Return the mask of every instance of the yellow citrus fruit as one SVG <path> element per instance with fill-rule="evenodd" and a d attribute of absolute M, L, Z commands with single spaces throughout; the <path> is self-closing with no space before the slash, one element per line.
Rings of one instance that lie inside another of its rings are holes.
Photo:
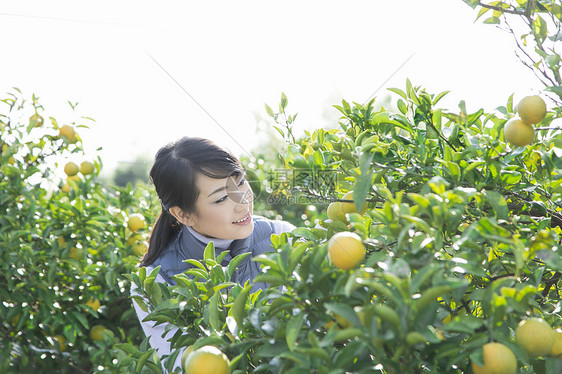
<path fill-rule="evenodd" d="M 8 160 L 8 162 L 10 165 L 14 165 L 16 163 L 16 159 L 12 156 L 10 156 Z"/>
<path fill-rule="evenodd" d="M 88 175 L 93 173 L 95 169 L 95 167 L 93 163 L 86 161 L 85 161 L 81 163 L 80 168 L 80 173 L 82 173 L 84 175 Z"/>
<path fill-rule="evenodd" d="M 98 310 L 101 304 L 99 300 L 98 299 L 90 298 L 85 304 L 90 307 L 96 311 Z"/>
<path fill-rule="evenodd" d="M 135 242 L 131 247 L 131 250 L 133 254 L 139 257 L 144 256 L 145 253 L 147 252 L 148 248 L 147 244 L 143 241 L 137 241 L 139 242 Z"/>
<path fill-rule="evenodd" d="M 64 336 L 60 335 L 57 335 L 52 338 L 58 342 L 58 348 L 59 352 L 63 352 L 66 351 L 67 347 L 66 340 Z M 55 347 L 56 349 L 56 345 L 55 343 Z"/>
<path fill-rule="evenodd" d="M 64 247 L 66 244 L 66 242 L 64 238 L 63 237 L 59 237 L 57 240 L 57 245 L 58 243 L 59 247 Z"/>
<path fill-rule="evenodd" d="M 129 216 L 127 221 L 127 225 L 131 231 L 136 232 L 141 229 L 145 227 L 145 221 L 144 216 L 140 215 L 142 214 L 135 213 Z"/>
<path fill-rule="evenodd" d="M 89 334 L 91 339 L 94 340 L 104 340 L 104 334 L 107 334 L 108 331 L 106 327 L 102 325 L 96 325 L 91 328 L 91 329 Z"/>
<path fill-rule="evenodd" d="M 345 215 L 341 209 L 341 203 L 339 202 L 333 202 L 328 205 L 327 212 L 328 218 L 334 222 L 337 221 L 341 221 L 345 223 L 347 221 Z"/>
<path fill-rule="evenodd" d="M 34 124 L 34 127 L 41 127 L 43 124 L 44 120 L 42 116 L 36 113 L 30 117 L 30 124 Z"/>
<path fill-rule="evenodd" d="M 186 347 L 183 352 L 181 358 L 182 367 L 186 366 L 185 365 L 185 362 L 190 353 L 193 351 L 194 346 L 193 345 L 189 345 L 191 346 Z"/>
<path fill-rule="evenodd" d="M 349 232 L 340 232 L 332 236 L 328 242 L 328 253 L 330 258 L 334 265 L 340 269 L 348 270 L 356 267 L 364 260 L 366 253 L 365 248 L 360 237 L 357 234 Z"/>
<path fill-rule="evenodd" d="M 143 240 L 143 236 L 139 234 L 133 234 L 127 238 L 126 243 L 127 245 L 131 246 L 136 243 Z"/>
<path fill-rule="evenodd" d="M 76 175 L 78 173 L 79 169 L 78 165 L 73 162 L 69 162 L 65 165 L 64 170 L 68 177 Z"/>
<path fill-rule="evenodd" d="M 515 342 L 525 350 L 530 357 L 536 357 L 545 355 L 551 352 L 555 339 L 555 334 L 553 329 L 547 322 L 540 318 L 530 318 L 520 322 L 515 333 Z"/>
<path fill-rule="evenodd" d="M 554 357 L 561 357 L 562 355 L 562 329 L 557 329 L 555 332 L 554 344 L 550 352 L 550 355 Z"/>
<path fill-rule="evenodd" d="M 76 143 L 76 134 L 75 130 L 72 126 L 68 125 L 63 125 L 59 130 L 59 136 L 64 137 L 66 137 L 71 144 Z"/>
<path fill-rule="evenodd" d="M 366 212 L 367 208 L 367 203 L 365 202 L 360 212 L 358 211 L 356 206 L 355 203 L 351 202 L 341 202 L 341 209 L 344 214 L 349 213 L 358 213 L 363 214 Z M 353 191 L 350 191 L 343 195 L 342 199 L 347 200 L 353 200 Z"/>
<path fill-rule="evenodd" d="M 62 185 L 61 189 L 63 192 L 68 193 L 69 193 L 71 189 L 70 185 L 66 182 Z"/>
<path fill-rule="evenodd" d="M 546 114 L 547 110 L 546 105 L 542 98 L 537 95 L 533 95 L 531 96 L 527 96 L 522 99 L 517 106 L 517 112 L 522 120 L 526 123 L 530 125 L 536 124 L 543 120 Z"/>
<path fill-rule="evenodd" d="M 67 181 L 69 182 L 73 182 L 76 183 L 81 181 L 81 179 L 78 175 L 75 175 L 67 177 Z"/>
<path fill-rule="evenodd" d="M 70 251 L 69 257 L 77 261 L 79 261 L 83 259 L 84 255 L 84 251 L 82 248 L 72 247 Z"/>
<path fill-rule="evenodd" d="M 472 367 L 474 374 L 515 374 L 517 370 L 517 361 L 513 352 L 506 346 L 500 343 L 494 342 L 483 345 L 483 360 L 484 366 L 480 366 L 472 362 Z"/>
<path fill-rule="evenodd" d="M 507 122 L 504 126 L 504 134 L 505 140 L 513 145 L 518 146 L 525 146 L 529 144 L 534 140 L 535 134 L 535 130 L 533 126 L 528 124 L 524 122 L 518 118 L 513 118 Z"/>
<path fill-rule="evenodd" d="M 230 361 L 226 355 L 217 348 L 213 346 L 205 346 L 191 352 L 183 363 L 184 373 L 187 374 L 226 374 L 230 373 Z"/>

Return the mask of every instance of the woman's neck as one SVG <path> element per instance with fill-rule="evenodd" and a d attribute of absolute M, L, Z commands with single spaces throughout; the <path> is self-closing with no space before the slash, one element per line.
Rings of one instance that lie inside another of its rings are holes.
<path fill-rule="evenodd" d="M 227 239 L 211 238 L 204 235 L 198 232 L 191 227 L 189 226 L 185 226 L 192 235 L 198 240 L 206 244 L 207 244 L 212 241 L 213 242 L 215 247 L 218 248 L 225 249 L 229 247 L 233 240 L 231 239 Z"/>

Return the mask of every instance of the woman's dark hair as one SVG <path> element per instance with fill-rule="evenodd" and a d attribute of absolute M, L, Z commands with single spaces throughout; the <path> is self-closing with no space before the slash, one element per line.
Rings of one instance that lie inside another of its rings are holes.
<path fill-rule="evenodd" d="M 196 203 L 199 194 L 199 190 L 196 183 L 198 174 L 202 174 L 212 178 L 220 179 L 235 175 L 241 175 L 245 172 L 240 162 L 234 155 L 207 139 L 190 137 L 185 137 L 177 141 L 166 145 L 157 152 L 154 163 L 150 171 L 150 179 L 154 185 L 162 206 L 162 211 L 153 228 L 150 237 L 148 250 L 141 262 L 141 266 L 151 265 L 166 247 L 175 234 L 181 229 L 181 225 L 169 211 L 170 207 L 179 206 L 183 212 L 197 214 Z"/>

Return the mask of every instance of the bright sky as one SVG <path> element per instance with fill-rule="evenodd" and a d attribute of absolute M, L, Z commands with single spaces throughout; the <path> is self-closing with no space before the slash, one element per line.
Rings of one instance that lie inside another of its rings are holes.
<path fill-rule="evenodd" d="M 439 0 L 263 1 L 114 1 L 26 0 L 16 1 L 0 0 L 0 34 L 2 38 L 2 52 L 0 60 L 0 92 L 2 96 L 15 85 L 29 97 L 35 92 L 49 113 L 63 122 L 72 118 L 66 101 L 79 102 L 78 113 L 97 120 L 90 130 L 80 132 L 90 152 L 99 147 L 106 169 L 113 169 L 119 161 L 133 160 L 139 154 L 148 153 L 151 158 L 159 147 L 184 135 L 208 137 L 240 154 L 250 150 L 264 138 L 265 102 L 275 108 L 283 91 L 289 98 L 289 113 L 298 113 L 296 127 L 300 130 L 321 127 L 336 127 L 339 114 L 332 106 L 342 100 L 364 102 L 388 79 L 376 96 L 383 97 L 387 87 L 404 87 L 406 78 L 434 93 L 451 90 L 441 104 L 453 111 L 461 99 L 466 100 L 469 111 L 482 107 L 490 110 L 505 103 L 512 92 L 517 99 L 540 90 L 540 84 L 516 58 L 511 36 L 490 25 L 475 21 L 476 12 L 459 0 Z M 183 88 L 179 87 L 158 64 L 162 66 Z M 395 72 L 412 54 L 411 60 Z"/>

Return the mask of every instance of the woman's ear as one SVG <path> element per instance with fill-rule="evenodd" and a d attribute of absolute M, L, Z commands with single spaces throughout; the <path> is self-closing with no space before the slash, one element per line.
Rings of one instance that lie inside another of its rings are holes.
<path fill-rule="evenodd" d="M 181 208 L 177 206 L 174 206 L 169 209 L 170 214 L 176 218 L 179 222 L 187 226 L 192 226 L 194 223 L 194 219 L 193 221 L 192 215 L 185 213 Z"/>

